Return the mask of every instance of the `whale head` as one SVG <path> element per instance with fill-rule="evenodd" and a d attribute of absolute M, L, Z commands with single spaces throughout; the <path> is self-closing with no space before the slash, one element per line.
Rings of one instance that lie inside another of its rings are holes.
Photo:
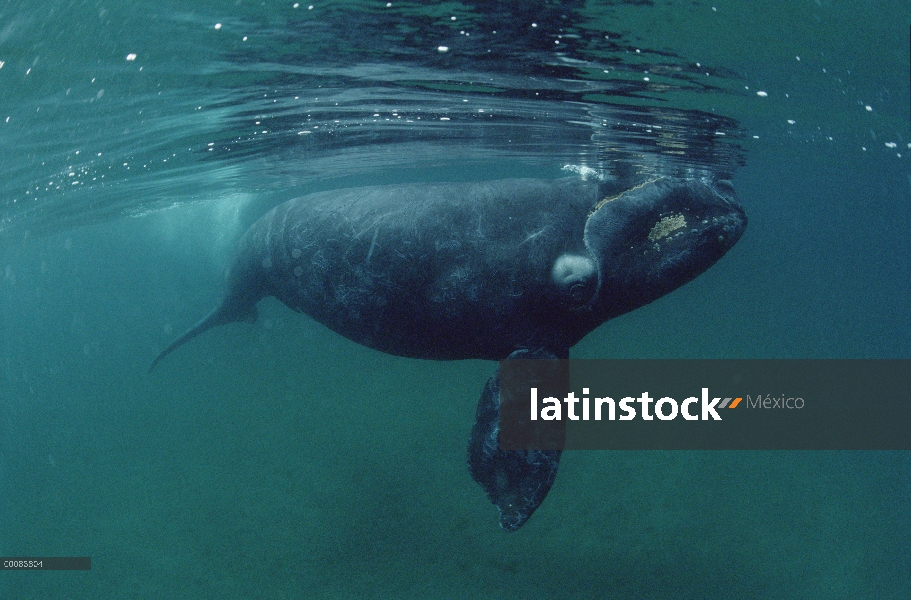
<path fill-rule="evenodd" d="M 577 300 L 589 327 L 594 326 L 654 301 L 695 278 L 713 265 L 741 238 L 748 220 L 729 183 L 671 179 L 660 179 L 647 182 L 613 196 L 605 197 L 594 206 L 585 224 L 584 239 L 587 254 L 561 256 L 554 263 L 551 275 L 555 283 L 564 285 L 570 298 Z"/>

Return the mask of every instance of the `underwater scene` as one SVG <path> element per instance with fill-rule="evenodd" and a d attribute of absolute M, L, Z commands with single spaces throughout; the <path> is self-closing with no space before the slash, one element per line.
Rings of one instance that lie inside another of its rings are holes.
<path fill-rule="evenodd" d="M 496 454 L 497 361 L 518 352 L 546 358 L 697 359 L 911 359 L 911 7 L 906 0 L 687 1 L 667 0 L 235 0 L 229 1 L 5 0 L 0 15 L 0 557 L 91 557 L 91 570 L 0 570 L 0 598 L 377 598 L 908 599 L 911 595 L 911 450 L 742 451 L 576 450 L 547 456 L 529 462 L 530 510 Z M 661 247 L 663 263 L 643 262 Z"/>

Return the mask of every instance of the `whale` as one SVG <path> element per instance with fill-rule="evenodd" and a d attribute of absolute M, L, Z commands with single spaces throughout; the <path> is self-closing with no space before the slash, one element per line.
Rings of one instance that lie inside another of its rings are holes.
<path fill-rule="evenodd" d="M 279 204 L 252 224 L 240 240 L 226 272 L 224 296 L 214 309 L 161 351 L 151 364 L 150 373 L 168 354 L 211 328 L 235 322 L 256 322 L 258 302 L 269 295 L 354 342 L 385 353 L 412 358 L 440 360 L 475 359 L 500 360 L 530 358 L 556 360 L 569 358 L 570 348 L 603 323 L 657 300 L 703 273 L 731 249 L 744 232 L 748 220 L 729 180 L 670 176 L 639 177 L 595 182 L 578 177 L 368 186 L 314 193 Z M 482 390 L 469 443 L 468 462 L 471 475 L 498 509 L 501 529 L 514 532 L 527 522 L 552 487 L 560 461 L 560 450 L 500 450 L 499 445 L 499 366 Z"/>

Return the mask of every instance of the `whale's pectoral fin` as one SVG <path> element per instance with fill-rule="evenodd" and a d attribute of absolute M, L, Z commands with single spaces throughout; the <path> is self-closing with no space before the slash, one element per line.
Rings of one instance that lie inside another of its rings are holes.
<path fill-rule="evenodd" d="M 499 366 L 486 384 L 479 402 L 468 448 L 468 462 L 473 479 L 483 487 L 492 503 L 499 509 L 501 528 L 508 532 L 515 531 L 524 524 L 543 501 L 556 478 L 561 450 L 501 450 L 500 445 L 500 371 Z M 523 358 L 532 359 L 557 359 L 554 354 L 544 351 L 519 350 L 510 354 L 509 359 Z"/>
<path fill-rule="evenodd" d="M 258 317 L 258 312 L 255 303 L 247 306 L 237 306 L 224 302 L 198 322 L 164 349 L 153 361 L 148 372 L 150 373 L 163 358 L 178 347 L 213 327 L 233 322 L 240 321 L 255 323 Z"/>

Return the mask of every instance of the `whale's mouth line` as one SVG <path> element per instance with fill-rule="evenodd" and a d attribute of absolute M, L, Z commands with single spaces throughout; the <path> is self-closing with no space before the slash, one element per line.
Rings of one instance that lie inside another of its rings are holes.
<path fill-rule="evenodd" d="M 711 186 L 706 186 L 699 197 L 690 190 L 685 193 L 678 193 L 672 188 L 665 196 L 638 198 L 623 194 L 609 203 L 599 203 L 599 210 L 590 214 L 589 221 L 600 220 L 597 226 L 606 228 L 607 234 L 586 231 L 586 245 L 599 263 L 605 257 L 638 246 L 676 244 L 715 232 L 738 239 L 746 224 L 746 217 L 740 205 Z"/>
<path fill-rule="evenodd" d="M 746 217 L 736 198 L 726 192 L 726 185 L 680 180 L 666 179 L 647 182 L 612 199 L 598 203 L 598 209 L 589 215 L 585 230 L 585 245 L 598 266 L 597 292 L 588 307 L 609 319 L 651 302 L 691 280 L 710 267 L 738 241 L 746 227 Z"/>

